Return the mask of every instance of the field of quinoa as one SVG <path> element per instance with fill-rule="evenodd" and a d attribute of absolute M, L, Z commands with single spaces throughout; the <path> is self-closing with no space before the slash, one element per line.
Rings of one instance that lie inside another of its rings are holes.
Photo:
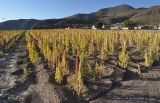
<path fill-rule="evenodd" d="M 21 30 L 16 30 L 0 31 L 0 103 L 159 103 L 160 101 L 160 31 L 142 30 L 102 30 L 80 29 L 51 29 L 49 30 L 29 30 L 25 31 Z"/>

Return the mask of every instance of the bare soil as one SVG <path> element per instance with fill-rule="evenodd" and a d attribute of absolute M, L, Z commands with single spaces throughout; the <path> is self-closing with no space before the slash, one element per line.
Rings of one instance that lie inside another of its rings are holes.
<path fill-rule="evenodd" d="M 118 87 L 113 87 L 113 89 L 109 92 L 104 93 L 102 96 L 94 100 L 91 100 L 90 103 L 160 103 L 160 66 L 154 66 L 150 68 L 149 68 L 143 73 L 142 73 L 144 77 L 143 76 L 143 80 L 138 80 L 140 79 L 135 80 L 131 80 L 123 81 L 120 82 L 121 85 Z"/>
<path fill-rule="evenodd" d="M 28 91 L 29 86 L 31 82 L 29 79 L 30 76 L 27 76 L 23 75 L 23 71 L 22 68 L 23 66 L 18 64 L 18 62 L 22 60 L 18 57 L 23 56 L 25 57 L 26 54 L 25 49 L 25 44 L 21 41 L 24 41 L 24 38 L 22 37 L 21 36 L 17 42 L 16 40 L 16 42 L 13 46 L 4 56 L 0 58 L 0 103 L 23 103 L 25 102 L 25 98 L 27 94 L 26 95 L 22 95 L 27 91 Z"/>

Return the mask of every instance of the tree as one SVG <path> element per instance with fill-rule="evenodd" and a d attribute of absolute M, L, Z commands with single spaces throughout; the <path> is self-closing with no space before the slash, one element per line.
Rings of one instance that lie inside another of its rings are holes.
<path fill-rule="evenodd" d="M 95 23 L 95 27 L 98 28 L 102 28 L 103 24 L 104 23 L 99 22 L 97 23 Z"/>
<path fill-rule="evenodd" d="M 132 27 L 136 25 L 136 23 L 131 20 L 127 20 L 123 22 L 124 26 L 128 27 Z"/>

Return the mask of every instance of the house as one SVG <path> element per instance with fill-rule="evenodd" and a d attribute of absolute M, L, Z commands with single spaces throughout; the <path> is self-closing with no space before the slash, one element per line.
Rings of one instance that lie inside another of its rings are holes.
<path fill-rule="evenodd" d="M 121 30 L 122 27 L 120 26 L 116 26 L 114 27 L 110 27 L 111 30 Z"/>
<path fill-rule="evenodd" d="M 64 28 L 66 29 L 70 29 L 70 27 L 66 27 L 68 28 Z"/>
<path fill-rule="evenodd" d="M 85 29 L 89 29 L 89 26 L 83 26 L 85 27 L 81 27 Z"/>
<path fill-rule="evenodd" d="M 138 27 L 134 27 L 134 30 L 138 30 Z"/>
<path fill-rule="evenodd" d="M 140 25 L 136 27 L 133 28 L 136 30 L 143 30 L 148 29 L 152 29 L 152 27 L 150 26 L 144 26 Z"/>
<path fill-rule="evenodd" d="M 123 27 L 120 29 L 125 30 L 129 30 L 129 27 Z"/>
<path fill-rule="evenodd" d="M 154 30 L 158 30 L 158 26 L 153 26 L 152 29 Z"/>
<path fill-rule="evenodd" d="M 140 30 L 144 28 L 144 26 L 139 26 L 137 27 L 139 31 Z"/>
<path fill-rule="evenodd" d="M 110 26 L 108 25 L 102 25 L 102 29 L 101 27 L 102 30 L 106 29 L 109 30 L 110 28 Z"/>
<path fill-rule="evenodd" d="M 92 29 L 97 29 L 94 24 L 92 27 Z"/>
<path fill-rule="evenodd" d="M 133 28 L 136 30 L 140 30 L 144 28 L 144 26 L 137 26 Z"/>

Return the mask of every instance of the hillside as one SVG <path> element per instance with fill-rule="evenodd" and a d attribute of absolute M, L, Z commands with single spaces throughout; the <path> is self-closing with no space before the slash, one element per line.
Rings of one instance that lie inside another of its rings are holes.
<path fill-rule="evenodd" d="M 131 19 L 132 20 L 139 23 L 144 24 L 160 24 L 160 4 L 159 6 L 155 6 L 150 8 L 138 13 L 139 14 L 134 15 Z"/>
<path fill-rule="evenodd" d="M 2 23 L 0 23 L 0 30 L 6 29 L 11 30 L 18 29 L 22 30 L 23 29 L 29 29 L 35 24 L 39 22 L 40 22 L 40 20 L 30 19 L 20 19 L 18 20 L 12 20 L 6 21 Z"/>
<path fill-rule="evenodd" d="M 105 8 L 98 10 L 98 11 L 87 14 L 76 14 L 65 18 L 57 19 L 36 20 L 32 19 L 28 19 L 12 20 L 1 23 L 0 24 L 0 29 L 39 29 L 58 28 L 62 28 L 75 24 L 87 24 L 92 25 L 96 23 L 97 22 L 101 22 L 107 24 L 111 24 L 120 23 L 128 19 L 130 19 L 138 23 L 139 24 L 160 24 L 160 5 L 151 7 L 149 8 L 135 8 L 131 6 L 124 4 L 122 5 L 121 5 L 113 7 Z"/>
<path fill-rule="evenodd" d="M 75 24 L 90 24 L 92 25 L 96 23 L 97 22 L 102 22 L 106 24 L 111 24 L 120 23 L 128 19 L 131 19 L 139 24 L 160 24 L 160 20 L 159 16 L 160 14 L 159 10 L 160 6 L 156 6 L 148 8 L 135 8 L 131 6 L 125 4 L 114 7 L 104 8 L 99 10 L 95 12 L 93 12 L 89 14 L 77 14 L 64 18 L 59 21 L 57 21 L 53 23 L 52 20 L 54 19 L 48 20 L 44 20 L 43 23 L 40 22 L 33 26 L 33 28 L 46 28 L 63 27 L 67 27 L 68 25 Z"/>
<path fill-rule="evenodd" d="M 64 18 L 60 21 L 59 22 L 55 22 L 54 24 L 55 27 L 59 25 L 62 26 L 69 24 L 93 24 L 97 22 L 102 22 L 107 24 L 111 24 L 119 22 L 123 22 L 124 20 L 128 19 L 137 13 L 137 10 L 134 8 L 128 5 L 124 4 L 119 6 L 107 8 L 101 9 L 95 12 L 88 14 L 77 14 Z M 44 27 L 48 25 L 53 25 L 50 21 L 53 21 L 51 20 L 47 20 L 45 21 L 49 23 L 45 23 L 45 25 L 41 25 L 43 24 L 40 22 L 38 24 L 33 27 L 35 28 L 40 27 L 40 24 L 43 28 Z M 44 20 L 43 22 L 45 22 Z"/>

